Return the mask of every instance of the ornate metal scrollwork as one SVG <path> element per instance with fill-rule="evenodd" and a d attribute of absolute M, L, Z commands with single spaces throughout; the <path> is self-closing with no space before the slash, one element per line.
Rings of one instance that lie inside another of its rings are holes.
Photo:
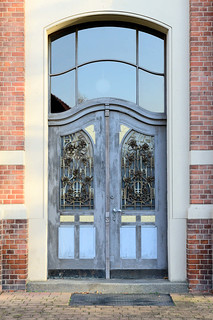
<path fill-rule="evenodd" d="M 65 136 L 62 137 L 61 165 L 61 177 L 60 200 L 61 208 L 83 209 L 93 209 L 93 197 L 94 199 L 93 191 L 93 153 L 92 146 L 90 142 L 88 137 L 81 131 L 76 133 Z"/>
<path fill-rule="evenodd" d="M 126 137 L 126 138 L 123 144 L 122 151 L 122 209 L 136 209 L 140 210 L 143 209 L 150 210 L 154 209 L 155 205 L 155 191 L 154 186 L 155 182 L 154 173 L 154 137 L 146 135 L 133 131 Z"/>

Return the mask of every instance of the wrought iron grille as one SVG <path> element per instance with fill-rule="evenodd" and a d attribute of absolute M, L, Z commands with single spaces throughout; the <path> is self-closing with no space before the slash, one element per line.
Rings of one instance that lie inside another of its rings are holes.
<path fill-rule="evenodd" d="M 122 180 L 122 208 L 129 210 L 155 210 L 155 177 L 154 172 L 155 168 L 154 163 L 154 137 L 136 132 L 135 131 L 131 131 L 124 141 L 122 148 L 121 174 Z"/>
<path fill-rule="evenodd" d="M 94 207 L 93 173 L 93 152 L 92 145 L 88 137 L 83 131 L 79 131 L 79 132 L 64 136 L 61 139 L 61 176 L 60 199 L 60 207 L 63 209 L 67 208 L 74 209 L 93 209 Z"/>

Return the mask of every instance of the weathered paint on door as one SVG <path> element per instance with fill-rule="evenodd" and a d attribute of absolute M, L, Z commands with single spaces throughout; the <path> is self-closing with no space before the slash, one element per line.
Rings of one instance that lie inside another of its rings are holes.
<path fill-rule="evenodd" d="M 55 115 L 50 119 L 49 134 L 49 215 L 48 266 L 49 270 L 69 269 L 106 270 L 106 275 L 110 275 L 110 270 L 143 269 L 167 269 L 166 184 L 166 160 L 165 121 L 158 116 L 153 119 L 151 113 L 145 111 L 140 108 L 136 109 L 130 106 L 124 106 L 113 103 L 95 105 L 75 111 L 69 111 L 67 115 L 59 116 Z"/>
<path fill-rule="evenodd" d="M 110 112 L 110 119 L 110 210 L 112 217 L 110 227 L 110 251 L 111 269 L 167 269 L 167 264 L 166 235 L 167 231 L 166 224 L 166 163 L 165 126 L 150 126 L 135 119 L 128 115 L 117 112 Z M 123 137 L 122 129 L 126 132 Z"/>

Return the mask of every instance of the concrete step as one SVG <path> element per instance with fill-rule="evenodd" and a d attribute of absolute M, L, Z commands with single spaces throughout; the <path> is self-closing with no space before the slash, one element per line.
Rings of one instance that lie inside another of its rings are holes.
<path fill-rule="evenodd" d="M 76 292 L 101 293 L 112 293 L 116 294 L 121 293 L 130 293 L 134 294 L 141 293 L 162 293 L 166 294 L 173 293 L 188 293 L 188 287 L 186 282 L 172 282 L 163 279 L 155 280 L 119 280 L 115 279 L 111 280 L 99 279 L 89 279 L 85 280 L 73 279 L 50 279 L 46 281 L 29 281 L 27 284 L 27 292 L 68 292 L 72 293 Z"/>

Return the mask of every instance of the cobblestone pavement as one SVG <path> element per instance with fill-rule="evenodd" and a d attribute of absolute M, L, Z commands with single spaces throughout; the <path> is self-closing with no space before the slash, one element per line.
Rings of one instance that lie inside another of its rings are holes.
<path fill-rule="evenodd" d="M 157 319 L 168 320 L 173 319 L 177 320 L 184 319 L 190 320 L 209 319 L 213 319 L 213 295 L 193 295 L 189 294 L 185 295 L 176 294 L 172 294 L 172 296 L 175 306 L 167 307 L 125 307 L 103 307 L 99 306 L 81 307 L 70 307 L 68 304 L 70 297 L 70 293 L 36 293 L 14 292 L 15 293 L 5 292 L 0 295 L 0 320 L 29 319 L 36 319 L 40 320 L 49 319 L 53 320 L 60 319 L 64 320 L 67 319 L 78 319 L 82 320 L 86 319 L 90 320 L 97 319 L 129 319 L 133 320 L 138 319 Z"/>

